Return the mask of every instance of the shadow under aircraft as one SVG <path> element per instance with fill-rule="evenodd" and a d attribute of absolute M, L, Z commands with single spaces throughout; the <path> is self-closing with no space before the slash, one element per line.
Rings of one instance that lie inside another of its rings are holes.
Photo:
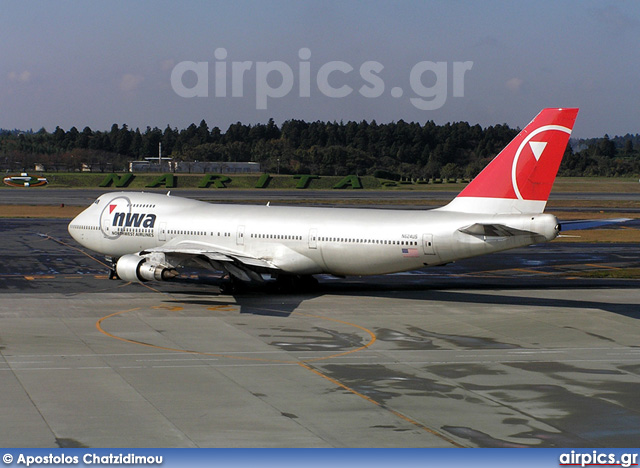
<path fill-rule="evenodd" d="M 339 278 L 321 277 L 316 285 L 305 290 L 284 290 L 272 280 L 230 295 L 221 294 L 215 296 L 216 288 L 219 292 L 228 280 L 220 276 L 208 275 L 192 275 L 175 278 L 164 284 L 177 283 L 182 286 L 171 291 L 172 298 L 165 302 L 213 306 L 226 305 L 240 307 L 240 314 L 276 316 L 290 316 L 303 302 L 327 295 L 337 296 L 381 298 L 401 300 L 416 300 L 470 304 L 484 304 L 504 307 L 563 308 L 600 310 L 636 319 L 640 318 L 640 311 L 635 303 L 616 303 L 580 299 L 579 291 L 586 289 L 638 289 L 638 281 L 634 279 L 619 279 L 614 281 L 604 278 L 577 277 L 572 275 L 500 276 L 466 276 L 444 272 L 440 274 L 413 274 Z M 574 298 L 552 298 L 503 294 L 496 294 L 496 291 L 518 290 L 525 291 L 569 289 L 577 292 Z"/>

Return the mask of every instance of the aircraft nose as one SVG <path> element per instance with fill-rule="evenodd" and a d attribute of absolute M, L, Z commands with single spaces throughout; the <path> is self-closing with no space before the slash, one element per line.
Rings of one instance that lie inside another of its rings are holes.
<path fill-rule="evenodd" d="M 92 229 L 92 225 L 96 222 L 91 223 L 87 212 L 88 209 L 82 212 L 74 218 L 71 221 L 68 225 L 68 231 L 71 237 L 82 245 L 88 230 Z"/>
<path fill-rule="evenodd" d="M 79 220 L 81 215 L 77 215 L 79 216 L 74 217 L 68 225 L 68 231 L 71 237 L 75 240 L 79 242 L 79 238 L 80 234 L 79 232 L 80 224 Z"/>

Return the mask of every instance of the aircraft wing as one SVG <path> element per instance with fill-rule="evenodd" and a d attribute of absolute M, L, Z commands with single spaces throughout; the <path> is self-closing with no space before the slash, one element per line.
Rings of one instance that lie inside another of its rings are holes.
<path fill-rule="evenodd" d="M 174 242 L 170 241 L 162 246 L 144 250 L 138 254 L 142 256 L 155 253 L 162 253 L 168 261 L 176 266 L 191 261 L 199 265 L 210 266 L 218 270 L 223 270 L 244 281 L 263 281 L 260 272 L 269 271 L 280 271 L 280 269 L 271 262 L 267 260 L 248 255 L 243 252 L 230 249 L 208 243 L 188 240 Z"/>
<path fill-rule="evenodd" d="M 617 219 L 597 220 L 579 220 L 563 221 L 559 222 L 561 227 L 561 231 L 582 230 L 596 228 L 609 225 L 611 224 L 622 223 L 633 220 L 629 218 L 615 218 Z"/>

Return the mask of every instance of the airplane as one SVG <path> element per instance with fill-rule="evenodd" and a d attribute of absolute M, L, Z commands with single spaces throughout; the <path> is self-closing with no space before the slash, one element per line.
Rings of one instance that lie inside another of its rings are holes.
<path fill-rule="evenodd" d="M 113 192 L 104 194 L 69 223 L 68 231 L 77 242 L 88 249 L 106 255 L 112 266 L 110 277 L 132 282 L 164 281 L 176 278 L 180 266 L 193 265 L 224 272 L 231 278 L 229 292 L 244 284 L 264 282 L 269 276 L 281 284 L 297 287 L 313 285 L 317 274 L 329 274 L 339 277 L 387 274 L 446 264 L 462 259 L 550 241 L 558 236 L 562 228 L 554 215 L 543 213 L 578 112 L 572 108 L 543 109 L 447 206 L 428 210 L 397 210 L 277 206 L 263 205 L 257 206 L 213 204 L 166 194 L 135 192 Z"/>

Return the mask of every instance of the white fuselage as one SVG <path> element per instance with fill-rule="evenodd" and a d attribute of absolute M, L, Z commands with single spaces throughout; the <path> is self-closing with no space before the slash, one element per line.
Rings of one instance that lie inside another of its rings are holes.
<path fill-rule="evenodd" d="M 438 210 L 399 210 L 230 205 L 212 204 L 185 198 L 149 193 L 117 192 L 104 194 L 70 223 L 69 231 L 74 239 L 87 248 L 114 258 L 168 245 L 178 245 L 182 242 L 209 251 L 223 250 L 266 261 L 283 272 L 303 275 L 323 273 L 338 275 L 366 275 L 398 272 L 451 262 L 460 259 L 550 240 L 557 236 L 556 217 L 546 214 L 475 214 Z M 536 234 L 522 236 L 486 237 L 464 233 L 459 230 L 476 223 L 505 225 L 511 228 Z"/>

